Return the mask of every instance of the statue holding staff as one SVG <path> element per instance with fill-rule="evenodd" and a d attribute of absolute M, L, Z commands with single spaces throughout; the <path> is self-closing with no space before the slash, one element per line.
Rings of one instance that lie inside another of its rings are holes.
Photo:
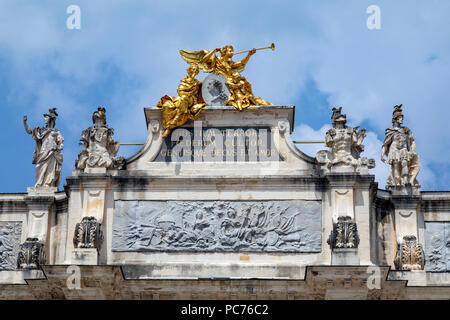
<path fill-rule="evenodd" d="M 32 137 L 36 142 L 36 147 L 33 156 L 33 161 L 32 163 L 36 165 L 36 182 L 35 187 L 58 187 L 60 181 L 63 158 L 62 152 L 64 140 L 59 130 L 55 128 L 55 122 L 58 115 L 55 108 L 50 108 L 48 114 L 44 114 L 46 127 L 37 127 L 30 129 L 27 123 L 27 116 L 24 116 L 23 120 L 25 129 L 27 133 L 32 135 Z"/>

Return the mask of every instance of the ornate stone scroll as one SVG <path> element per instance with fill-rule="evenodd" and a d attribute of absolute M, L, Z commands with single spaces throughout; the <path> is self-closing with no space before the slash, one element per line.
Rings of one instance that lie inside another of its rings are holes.
<path fill-rule="evenodd" d="M 424 251 L 421 244 L 417 240 L 415 236 L 403 236 L 403 242 L 397 244 L 397 252 L 394 261 L 395 266 L 397 270 L 423 270 L 425 262 Z"/>
<path fill-rule="evenodd" d="M 390 175 L 387 181 L 387 187 L 394 186 L 413 186 L 420 187 L 416 178 L 420 169 L 420 162 L 419 157 L 415 150 L 415 142 L 411 131 L 409 128 L 402 126 L 403 120 L 402 105 L 398 105 L 394 107 L 392 120 L 393 127 L 386 129 L 385 138 L 382 149 L 381 161 L 388 163 L 391 167 Z M 386 160 L 385 156 L 387 156 L 387 162 Z"/>
<path fill-rule="evenodd" d="M 17 265 L 18 269 L 39 269 L 40 265 L 44 259 L 43 243 L 39 242 L 37 238 L 27 238 L 25 242 L 19 246 L 20 248 L 17 261 Z"/>
<path fill-rule="evenodd" d="M 32 163 L 36 165 L 36 182 L 35 187 L 59 187 L 63 157 L 62 153 L 64 140 L 59 130 L 54 128 L 57 115 L 56 108 L 49 109 L 49 114 L 44 114 L 44 116 L 46 127 L 38 127 L 30 129 L 27 124 L 27 116 L 24 116 L 23 120 L 25 129 L 28 134 L 31 134 L 36 143 L 36 147 L 33 156 L 33 161 Z"/>
<path fill-rule="evenodd" d="M 16 269 L 17 262 L 17 258 L 20 245 L 22 229 L 22 222 L 0 222 L 0 270 L 12 270 Z"/>
<path fill-rule="evenodd" d="M 355 222 L 349 217 L 338 217 L 338 222 L 333 224 L 333 229 L 331 234 L 327 242 L 332 249 L 337 248 L 357 248 L 359 244 L 359 239 L 356 222 Z"/>
<path fill-rule="evenodd" d="M 358 127 L 353 128 L 346 125 L 346 115 L 341 113 L 342 107 L 339 108 L 333 108 L 332 120 L 333 128 L 326 133 L 325 142 L 326 146 L 330 148 L 330 151 L 324 150 L 319 151 L 316 156 L 317 161 L 326 169 L 330 171 L 341 171 L 345 172 L 350 171 L 360 171 L 364 168 L 366 170 L 375 167 L 375 159 L 361 158 L 360 155 L 364 150 L 364 146 L 362 143 L 366 135 L 366 130 Z"/>
<path fill-rule="evenodd" d="M 100 229 L 100 225 L 97 221 L 95 217 L 84 217 L 81 222 L 76 224 L 74 235 L 73 242 L 75 248 L 99 248 L 99 243 L 102 238 L 102 233 Z"/>
<path fill-rule="evenodd" d="M 237 252 L 242 251 L 297 252 L 321 252 L 321 201 L 309 201 L 293 200 L 291 201 L 115 201 L 112 247 L 113 251 L 200 251 L 204 252 L 219 251 Z"/>
<path fill-rule="evenodd" d="M 98 107 L 98 110 L 94 112 L 92 118 L 94 125 L 83 131 L 80 143 L 85 148 L 78 153 L 78 160 L 74 163 L 77 169 L 82 170 L 90 168 L 122 169 L 125 163 L 125 159 L 122 157 L 115 158 L 120 146 L 119 142 L 115 142 L 113 137 L 114 133 L 114 128 L 109 128 L 106 122 L 105 108 Z"/>

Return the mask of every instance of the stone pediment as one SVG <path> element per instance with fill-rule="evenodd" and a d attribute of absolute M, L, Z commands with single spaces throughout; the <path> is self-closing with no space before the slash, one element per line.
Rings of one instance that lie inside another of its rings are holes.
<path fill-rule="evenodd" d="M 310 175 L 316 173 L 316 160 L 305 154 L 295 146 L 290 136 L 294 126 L 294 106 L 261 106 L 238 111 L 225 107 L 214 107 L 208 106 L 200 115 L 197 121 L 190 121 L 180 127 L 175 129 L 166 138 L 162 137 L 164 130 L 161 124 L 161 110 L 150 108 L 144 109 L 148 131 L 147 139 L 143 146 L 137 153 L 126 160 L 126 167 L 128 171 L 149 171 L 158 175 L 177 176 L 233 176 L 240 177 L 276 175 Z"/>

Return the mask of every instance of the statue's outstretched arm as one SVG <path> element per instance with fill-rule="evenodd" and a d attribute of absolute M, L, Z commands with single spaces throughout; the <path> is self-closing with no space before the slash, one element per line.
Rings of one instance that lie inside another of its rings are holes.
<path fill-rule="evenodd" d="M 250 56 L 254 54 L 256 51 L 256 49 L 253 49 L 249 51 L 248 55 L 239 62 L 234 63 L 231 67 L 233 69 L 239 68 L 240 67 L 245 66 L 250 58 Z"/>
<path fill-rule="evenodd" d="M 28 134 L 32 134 L 32 132 L 27 123 L 27 118 L 26 114 L 23 118 L 23 122 L 24 124 L 25 130 Z"/>

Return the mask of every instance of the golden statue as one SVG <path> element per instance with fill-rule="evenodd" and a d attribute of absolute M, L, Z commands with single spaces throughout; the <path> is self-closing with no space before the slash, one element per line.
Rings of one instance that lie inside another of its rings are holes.
<path fill-rule="evenodd" d="M 201 87 L 202 83 L 195 78 L 200 69 L 205 72 L 219 74 L 225 77 L 230 93 L 225 105 L 232 106 L 237 110 L 241 110 L 253 105 L 271 105 L 271 103 L 253 95 L 251 85 L 241 74 L 251 56 L 258 50 L 271 48 L 270 49 L 274 50 L 274 44 L 268 47 L 250 50 L 237 53 L 237 54 L 248 52 L 247 56 L 237 63 L 233 61 L 234 50 L 232 46 L 228 45 L 221 48 L 216 48 L 211 51 L 204 50 L 192 52 L 183 50 L 179 50 L 183 59 L 190 64 L 188 71 L 188 76 L 182 79 L 178 89 L 178 97 L 172 97 L 167 95 L 163 96 L 157 104 L 157 108 L 162 108 L 162 122 L 165 129 L 163 137 L 167 136 L 173 128 L 181 126 L 189 120 L 196 120 L 201 110 L 205 107 L 205 103 L 202 98 L 201 93 Z M 220 51 L 220 56 L 214 55 Z"/>
<path fill-rule="evenodd" d="M 197 120 L 201 110 L 205 105 L 201 97 L 199 89 L 201 84 L 195 77 L 199 72 L 197 65 L 191 65 L 187 70 L 188 76 L 187 76 L 181 80 L 177 92 L 179 97 L 175 97 L 164 95 L 157 104 L 157 108 L 162 108 L 162 124 L 165 129 L 163 134 L 163 138 L 169 135 L 172 129 L 182 125 L 189 120 Z"/>

